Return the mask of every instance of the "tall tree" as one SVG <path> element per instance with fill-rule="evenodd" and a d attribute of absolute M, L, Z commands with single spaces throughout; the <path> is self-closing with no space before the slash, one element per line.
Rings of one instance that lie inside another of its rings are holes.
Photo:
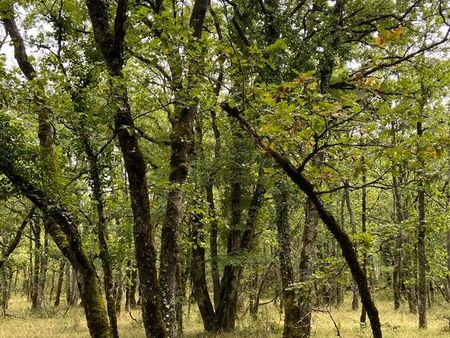
<path fill-rule="evenodd" d="M 115 126 L 127 173 L 132 210 L 134 219 L 134 226 L 133 230 L 137 263 L 140 280 L 140 291 L 144 323 L 147 337 L 166 337 L 166 331 L 162 318 L 156 266 L 156 254 L 153 237 L 153 226 L 150 219 L 150 208 L 146 174 L 146 163 L 136 135 L 127 92 L 126 82 L 123 75 L 124 59 L 124 50 L 128 4 L 128 0 L 120 0 L 117 5 L 113 22 L 113 27 L 111 27 L 107 3 L 101 0 L 87 0 L 86 2 L 93 28 L 96 45 L 104 60 L 111 78 L 111 92 L 115 109 Z"/>
<path fill-rule="evenodd" d="M 193 151 L 193 123 L 196 117 L 198 101 L 190 96 L 190 92 L 195 86 L 195 78 L 192 65 L 188 66 L 186 83 L 186 89 L 181 86 L 182 77 L 180 65 L 171 65 L 172 75 L 177 82 L 176 101 L 181 102 L 192 102 L 191 104 L 175 105 L 175 115 L 172 121 L 172 129 L 170 138 L 171 150 L 169 183 L 171 187 L 167 198 L 166 215 L 161 234 L 160 277 L 160 282 L 163 316 L 166 322 L 169 336 L 174 337 L 176 333 L 176 309 L 177 283 L 176 270 L 172 266 L 179 264 L 180 242 L 179 234 L 181 222 L 183 217 L 183 186 L 187 178 L 189 166 L 189 156 Z M 190 27 L 194 41 L 202 38 L 203 25 L 210 0 L 196 0 L 193 5 L 190 21 Z M 176 61 L 182 59 L 178 55 Z"/>

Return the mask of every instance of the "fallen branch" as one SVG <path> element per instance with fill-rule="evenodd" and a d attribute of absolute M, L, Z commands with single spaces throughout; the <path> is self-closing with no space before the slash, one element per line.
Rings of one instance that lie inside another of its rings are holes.
<path fill-rule="evenodd" d="M 324 313 L 327 313 L 332 321 L 335 327 L 337 336 L 343 338 L 343 336 L 342 336 L 338 326 L 331 313 L 329 310 L 329 309 L 324 310 L 322 309 L 312 309 L 312 311 Z"/>
<path fill-rule="evenodd" d="M 142 323 L 140 321 L 133 317 L 131 310 L 128 311 L 128 312 L 131 319 L 135 322 L 140 326 L 142 326 Z"/>

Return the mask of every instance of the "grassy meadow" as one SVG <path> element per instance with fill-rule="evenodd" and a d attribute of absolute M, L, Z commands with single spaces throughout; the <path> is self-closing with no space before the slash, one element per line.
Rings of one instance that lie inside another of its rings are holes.
<path fill-rule="evenodd" d="M 49 308 L 38 313 L 29 310 L 29 305 L 24 298 L 12 297 L 6 317 L 0 317 L 0 338 L 45 338 L 49 337 L 72 338 L 88 338 L 89 336 L 82 307 L 74 307 L 68 308 L 63 305 L 59 309 Z M 439 338 L 450 337 L 449 324 L 450 306 L 435 306 L 429 310 L 428 317 L 429 328 L 425 330 L 417 330 L 417 317 L 409 313 L 405 306 L 399 311 L 393 311 L 392 303 L 378 298 L 377 303 L 382 321 L 384 337 L 389 338 Z M 196 305 L 192 304 L 190 308 L 185 308 L 184 336 L 190 338 L 199 337 L 221 337 L 225 338 L 246 337 L 281 337 L 283 317 L 277 306 L 272 304 L 261 306 L 257 321 L 252 320 L 248 314 L 239 316 L 237 329 L 234 333 L 215 335 L 202 333 L 202 324 L 197 312 Z M 313 319 L 312 337 L 324 338 L 337 337 L 337 332 L 329 314 L 331 314 L 339 329 L 342 338 L 362 337 L 371 337 L 370 327 L 361 328 L 359 322 L 359 312 L 351 311 L 350 298 L 348 296 L 346 302 L 338 308 L 331 308 L 330 313 L 324 312 L 314 312 Z M 144 337 L 142 325 L 136 321 L 140 314 L 135 310 L 131 315 L 123 310 L 119 320 L 120 335 L 124 338 L 137 338 Z"/>

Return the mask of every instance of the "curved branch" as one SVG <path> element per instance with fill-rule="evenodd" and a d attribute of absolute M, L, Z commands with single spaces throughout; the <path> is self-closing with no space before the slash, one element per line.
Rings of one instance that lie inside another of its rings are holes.
<path fill-rule="evenodd" d="M 12 242 L 8 245 L 6 249 L 3 253 L 1 258 L 0 259 L 0 270 L 6 262 L 9 257 L 19 244 L 22 234 L 25 228 L 29 221 L 32 217 L 36 209 L 36 208 L 35 204 L 33 206 L 28 213 L 25 218 L 22 222 L 17 231 Z"/>
<path fill-rule="evenodd" d="M 369 317 L 371 324 L 373 336 L 376 338 L 382 338 L 381 326 L 378 311 L 372 298 L 367 279 L 365 274 L 358 261 L 358 257 L 352 242 L 347 234 L 339 225 L 332 213 L 326 208 L 311 182 L 300 172 L 294 166 L 289 159 L 281 155 L 268 144 L 265 143 L 255 130 L 241 115 L 241 111 L 225 102 L 221 104 L 222 109 L 229 115 L 238 120 L 241 125 L 255 140 L 262 149 L 274 159 L 297 186 L 304 192 L 314 205 L 318 212 L 321 219 L 328 229 L 333 235 L 339 244 L 343 254 L 352 274 L 353 278 L 357 284 L 360 291 L 361 299 Z"/>

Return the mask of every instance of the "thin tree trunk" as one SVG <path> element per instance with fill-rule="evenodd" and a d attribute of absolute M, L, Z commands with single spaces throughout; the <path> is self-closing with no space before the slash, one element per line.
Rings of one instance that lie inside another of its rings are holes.
<path fill-rule="evenodd" d="M 112 269 L 110 256 L 107 241 L 107 231 L 105 214 L 104 209 L 103 193 L 98 154 L 96 154 L 93 148 L 87 131 L 81 129 L 80 137 L 84 147 L 84 151 L 89 164 L 89 178 L 92 191 L 92 200 L 95 204 L 97 215 L 97 234 L 99 246 L 99 253 L 102 264 L 104 288 L 106 298 L 107 310 L 111 328 L 112 335 L 114 338 L 118 338 L 119 336 L 117 321 L 117 309 L 115 304 Z"/>
<path fill-rule="evenodd" d="M 192 289 L 193 295 L 197 303 L 203 323 L 204 329 L 209 332 L 216 331 L 216 320 L 214 308 L 209 295 L 206 278 L 205 255 L 205 249 L 202 244 L 204 240 L 203 231 L 203 224 L 201 214 L 194 214 L 191 218 L 192 229 L 191 238 L 193 243 L 192 252 L 192 264 L 191 269 Z"/>
<path fill-rule="evenodd" d="M 242 138 L 242 134 L 238 125 L 232 121 L 231 122 L 233 133 L 233 157 L 231 160 L 231 166 L 230 170 L 232 175 L 230 185 L 230 212 L 231 214 L 230 227 L 227 238 L 227 255 L 231 257 L 236 257 L 239 253 L 241 237 L 242 197 L 241 179 L 242 171 L 242 153 L 243 149 Z M 239 267 L 228 264 L 225 265 L 221 283 L 221 288 L 219 304 L 216 308 L 216 312 L 217 326 L 219 330 L 230 331 L 234 329 L 235 324 L 238 281 L 238 273 Z"/>
<path fill-rule="evenodd" d="M 131 309 L 135 309 L 137 307 L 136 294 L 138 286 L 138 274 L 137 269 L 133 268 L 131 275 L 131 282 L 129 300 L 129 304 Z"/>
<path fill-rule="evenodd" d="M 258 315 L 259 303 L 259 279 L 260 277 L 258 271 L 251 276 L 250 275 L 249 289 L 250 287 L 249 298 L 249 311 L 250 315 L 253 320 L 257 320 Z"/>
<path fill-rule="evenodd" d="M 353 235 L 355 235 L 357 230 L 356 228 L 356 224 L 354 218 L 353 210 L 351 205 L 350 192 L 348 185 L 346 181 L 344 192 L 345 200 L 349 216 L 349 221 L 351 225 L 351 230 Z M 358 289 L 357 285 L 355 281 L 353 281 L 352 286 L 353 297 L 352 302 L 352 310 L 356 311 L 358 309 L 359 305 L 359 296 Z M 355 249 L 356 251 L 356 247 L 355 245 Z"/>
<path fill-rule="evenodd" d="M 426 249 L 425 238 L 426 230 L 425 207 L 425 192 L 424 188 L 423 177 L 419 177 L 418 194 L 418 214 L 419 216 L 417 230 L 417 236 L 418 240 L 417 245 L 418 271 L 418 301 L 419 323 L 419 328 L 423 329 L 427 328 L 427 308 L 426 304 L 427 294 L 426 269 Z M 422 122 L 417 122 L 417 133 L 420 138 L 423 134 Z"/>
<path fill-rule="evenodd" d="M 447 233 L 446 240 L 447 240 L 446 244 L 447 256 L 447 270 L 448 268 L 447 275 L 447 279 L 446 277 L 447 282 L 447 286 L 446 290 L 448 290 L 447 298 L 449 298 L 450 300 L 450 230 L 448 230 Z"/>
<path fill-rule="evenodd" d="M 48 301 L 49 305 L 52 302 L 54 293 L 55 285 L 55 276 L 56 272 L 53 268 L 52 271 L 50 281 L 50 289 Z"/>
<path fill-rule="evenodd" d="M 312 287 L 308 286 L 310 282 L 310 278 L 314 270 L 315 248 L 318 226 L 319 217 L 316 208 L 309 198 L 308 198 L 304 206 L 305 212 L 305 222 L 302 240 L 303 243 L 300 260 L 300 266 L 299 270 L 300 274 L 299 282 L 306 286 L 301 291 L 299 299 L 300 320 L 299 321 L 301 329 L 301 338 L 309 338 L 311 330 L 312 308 L 311 295 Z"/>
<path fill-rule="evenodd" d="M 161 233 L 160 278 L 160 284 L 163 316 L 169 336 L 174 338 L 177 333 L 176 322 L 176 300 L 178 289 L 176 271 L 173 267 L 179 264 L 180 242 L 179 235 L 181 222 L 183 215 L 183 186 L 187 178 L 189 167 L 188 159 L 194 148 L 193 139 L 193 123 L 197 113 L 196 98 L 193 105 L 189 105 L 175 106 L 176 115 L 173 122 L 171 136 L 171 150 L 169 184 L 171 188 L 168 194 L 165 219 Z M 209 0 L 196 0 L 193 4 L 190 22 L 194 40 L 202 38 L 203 25 Z M 190 68 L 187 74 L 187 90 L 191 89 L 196 85 Z M 172 65 L 173 77 L 177 80 L 181 79 L 180 65 Z M 176 94 L 180 102 L 185 102 L 193 98 L 187 98 L 185 93 L 182 91 Z"/>
<path fill-rule="evenodd" d="M 132 278 L 132 273 L 131 262 L 129 259 L 127 262 L 126 274 L 126 278 L 127 284 L 126 282 L 125 299 L 125 311 L 129 312 L 130 308 L 131 288 Z"/>
<path fill-rule="evenodd" d="M 59 273 L 58 278 L 55 295 L 55 299 L 54 306 L 57 307 L 59 307 L 62 290 L 64 276 L 64 272 L 66 263 L 64 259 L 62 259 L 59 268 Z"/>
<path fill-rule="evenodd" d="M 283 337 L 287 338 L 308 337 L 310 335 L 303 335 L 301 316 L 299 306 L 297 302 L 295 288 L 293 288 L 294 278 L 294 272 L 291 254 L 291 234 L 289 222 L 289 196 L 287 184 L 281 180 L 277 182 L 274 191 L 274 195 L 276 211 L 276 217 L 277 235 L 280 253 L 279 253 L 281 281 L 282 287 L 282 295 L 284 311 L 284 318 Z M 299 297 L 303 300 L 303 294 Z"/>
<path fill-rule="evenodd" d="M 42 253 L 41 250 L 41 225 L 38 219 L 34 224 L 33 228 L 34 236 L 34 264 L 32 284 L 32 310 L 42 310 L 42 300 L 39 287 L 40 273 Z"/>
<path fill-rule="evenodd" d="M 367 214 L 367 190 L 365 186 L 366 182 L 366 179 L 365 168 L 363 169 L 362 186 L 363 186 L 362 191 L 361 210 L 362 208 L 361 221 L 361 229 L 363 234 L 367 233 L 366 232 Z M 367 279 L 367 254 L 364 250 L 363 257 L 363 271 Z M 360 320 L 361 323 L 366 323 L 366 311 L 364 305 L 362 304 Z M 364 158 L 362 158 L 363 165 L 365 165 L 364 160 Z"/>
<path fill-rule="evenodd" d="M 242 232 L 239 226 L 241 223 L 241 178 L 236 176 L 231 184 L 231 214 L 232 212 L 231 227 L 228 237 L 228 245 L 227 252 L 233 259 L 250 251 L 253 245 L 253 238 L 258 214 L 262 204 L 263 198 L 266 192 L 264 178 L 264 160 L 260 165 L 257 182 L 251 200 L 244 231 Z M 229 264 L 225 266 L 224 272 L 221 283 L 221 295 L 219 305 L 216 311 L 217 329 L 221 331 L 230 331 L 234 329 L 237 312 L 237 305 L 240 277 L 243 271 L 243 265 L 238 266 Z M 241 167 L 242 162 L 237 161 L 239 157 L 234 159 L 235 170 Z M 236 154 L 238 157 L 239 151 L 240 140 L 235 139 L 236 143 Z M 237 175 L 241 175 L 241 171 L 236 171 Z M 237 132 L 236 136 L 241 134 Z"/>
<path fill-rule="evenodd" d="M 114 300 L 115 310 L 118 316 L 119 314 L 120 316 L 122 302 L 123 294 L 123 283 L 122 272 L 119 276 L 115 290 L 116 290 Z"/>
<path fill-rule="evenodd" d="M 41 304 L 42 309 L 45 304 L 45 292 L 47 275 L 48 257 L 48 234 L 45 230 L 44 233 L 44 242 L 41 259 L 39 279 L 38 286 L 38 291 L 39 297 Z"/>
<path fill-rule="evenodd" d="M 108 9 L 104 2 L 99 0 L 86 0 L 88 11 L 92 24 L 97 48 L 102 55 L 112 79 L 111 84 L 111 92 L 114 99 L 114 104 L 116 108 L 115 124 L 121 150 L 125 165 L 129 186 L 129 190 L 134 221 L 133 231 L 137 265 L 139 271 L 142 314 L 147 337 L 166 338 L 167 334 L 161 311 L 160 289 L 157 277 L 156 254 L 153 238 L 153 225 L 150 220 L 150 212 L 149 195 L 146 174 L 147 165 L 137 139 L 126 86 L 126 81 L 123 75 L 124 57 L 123 59 L 128 5 L 128 0 L 119 0 L 114 19 L 114 28 L 109 24 L 110 20 Z"/>
<path fill-rule="evenodd" d="M 402 262 L 403 264 L 402 250 L 404 238 L 403 233 L 403 223 L 406 219 L 405 211 L 404 210 L 402 200 L 402 195 L 400 191 L 398 179 L 394 175 L 393 180 L 394 189 L 393 193 L 395 221 L 398 225 L 398 232 L 396 240 L 394 255 L 393 285 L 394 295 L 394 309 L 397 310 L 400 308 L 401 300 L 401 288 L 403 283 Z"/>
<path fill-rule="evenodd" d="M 211 266 L 211 273 L 213 285 L 213 289 L 214 301 L 215 308 L 217 308 L 219 302 L 221 285 L 220 283 L 220 279 L 218 263 L 218 221 L 214 201 L 213 186 L 211 181 L 206 188 L 206 194 L 209 210 L 210 217 L 212 218 L 211 224 L 210 235 L 210 244 Z"/>
<path fill-rule="evenodd" d="M 34 223 L 30 222 L 29 232 L 28 249 L 29 255 L 28 259 L 29 265 L 27 272 L 27 282 L 26 286 L 27 302 L 30 302 L 32 297 L 32 292 L 33 272 L 34 271 L 33 264 L 33 224 Z"/>

